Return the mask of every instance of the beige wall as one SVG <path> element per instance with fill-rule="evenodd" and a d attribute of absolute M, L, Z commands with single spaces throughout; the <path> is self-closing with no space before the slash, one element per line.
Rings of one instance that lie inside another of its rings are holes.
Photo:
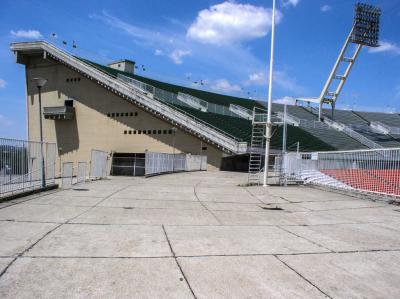
<path fill-rule="evenodd" d="M 28 127 L 29 140 L 39 140 L 38 98 L 37 89 L 29 80 L 35 77 L 42 77 L 47 78 L 48 82 L 42 91 L 42 106 L 63 106 L 66 99 L 74 99 L 74 104 L 76 116 L 73 120 L 49 120 L 43 119 L 44 141 L 56 142 L 62 162 L 73 161 L 90 161 L 90 153 L 92 149 L 98 149 L 110 152 L 142 153 L 146 150 L 158 152 L 173 152 L 173 134 L 158 134 L 158 130 L 171 130 L 172 125 L 148 113 L 129 102 L 110 92 L 94 82 L 82 76 L 78 73 L 60 64 L 39 58 L 31 58 L 27 66 L 27 75 Z M 214 170 L 219 168 L 223 154 L 220 150 L 179 129 L 176 133 L 175 142 L 176 153 L 180 152 L 196 154 L 207 154 L 209 165 L 209 170 Z M 157 134 L 152 135 L 124 134 L 124 130 L 157 130 Z M 107 113 L 132 113 L 137 112 L 137 116 L 107 117 Z M 66 82 L 67 78 L 77 78 L 78 81 Z M 206 151 L 201 150 L 202 145 L 207 147 Z M 55 169 L 59 170 L 59 164 Z"/>

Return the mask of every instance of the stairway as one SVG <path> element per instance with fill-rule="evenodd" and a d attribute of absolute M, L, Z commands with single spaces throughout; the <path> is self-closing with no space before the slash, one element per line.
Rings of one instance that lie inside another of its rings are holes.
<path fill-rule="evenodd" d="M 250 152 L 249 166 L 248 179 L 248 183 L 253 184 L 260 185 L 260 176 L 262 168 L 263 153 L 265 146 L 265 128 L 266 130 L 265 124 L 258 124 L 254 123 L 252 129 L 251 145 Z"/>

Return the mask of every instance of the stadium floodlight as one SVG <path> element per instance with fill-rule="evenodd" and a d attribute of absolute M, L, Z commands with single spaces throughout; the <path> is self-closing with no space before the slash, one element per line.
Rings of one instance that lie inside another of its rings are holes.
<path fill-rule="evenodd" d="M 315 98 L 297 98 L 295 102 L 301 101 L 310 103 L 314 102 L 319 104 L 319 120 L 322 121 L 322 108 L 323 104 L 330 104 L 332 107 L 332 118 L 336 101 L 340 94 L 354 64 L 363 46 L 375 47 L 379 47 L 379 39 L 380 25 L 381 9 L 378 7 L 362 3 L 358 3 L 355 5 L 353 25 L 349 34 L 344 44 L 329 76 L 325 84 L 319 97 Z M 355 44 L 356 46 L 354 52 L 350 53 L 350 44 Z"/>
<path fill-rule="evenodd" d="M 379 27 L 380 23 L 381 9 L 377 7 L 370 5 L 361 3 L 357 3 L 355 7 L 353 29 L 351 37 L 351 42 L 372 47 L 379 47 Z"/>
<path fill-rule="evenodd" d="M 47 83 L 47 79 L 38 77 L 40 78 L 34 78 L 30 80 L 37 86 L 38 92 L 39 102 L 38 100 L 39 108 L 39 118 L 40 138 L 41 158 L 41 175 L 42 179 L 41 183 L 43 189 L 46 185 L 45 174 L 45 165 L 43 147 L 43 136 L 42 115 L 41 94 L 41 90 L 43 86 Z"/>

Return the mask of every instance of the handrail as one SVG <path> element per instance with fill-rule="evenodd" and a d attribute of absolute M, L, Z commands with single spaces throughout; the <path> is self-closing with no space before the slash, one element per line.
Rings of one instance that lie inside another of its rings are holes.
<path fill-rule="evenodd" d="M 155 99 L 159 101 L 180 112 L 187 115 L 192 118 L 196 119 L 197 121 L 202 123 L 213 128 L 218 131 L 230 137 L 235 140 L 240 141 L 244 140 L 239 138 L 238 138 L 221 129 L 214 126 L 208 123 L 203 120 L 198 118 L 187 112 L 177 107 L 165 100 L 158 97 L 156 94 L 155 90 L 159 89 L 155 87 L 146 83 L 144 83 L 135 79 L 130 78 L 126 76 L 121 75 L 122 80 L 126 79 L 122 77 L 125 77 L 132 80 L 132 82 L 136 81 L 140 83 L 143 83 L 147 88 L 147 86 L 154 89 L 152 93 L 152 94 L 154 98 Z M 166 93 L 170 93 L 170 92 L 162 90 L 162 91 Z M 148 92 L 145 90 L 143 90 L 143 92 Z M 118 78 L 120 75 L 119 73 Z M 129 80 L 125 81 L 126 82 Z"/>
<path fill-rule="evenodd" d="M 208 108 L 208 102 L 196 97 L 185 93 L 179 92 L 178 91 L 177 99 L 197 109 L 199 109 L 204 112 L 207 112 Z"/>
<path fill-rule="evenodd" d="M 24 50 L 36 50 L 39 48 L 45 52 L 48 55 L 52 56 L 56 59 L 60 60 L 74 68 L 97 80 L 100 84 L 104 84 L 107 89 L 112 89 L 131 100 L 137 101 L 142 105 L 160 114 L 167 115 L 171 120 L 176 122 L 181 125 L 188 127 L 192 130 L 208 139 L 233 152 L 237 152 L 239 147 L 238 142 L 216 130 L 214 128 L 195 121 L 192 116 L 188 117 L 188 115 L 174 109 L 173 109 L 164 103 L 154 101 L 139 90 L 134 89 L 126 83 L 122 82 L 109 74 L 94 67 L 90 63 L 84 62 L 49 43 L 44 41 L 40 41 L 38 42 L 14 43 L 10 46 L 13 51 Z"/>
<path fill-rule="evenodd" d="M 279 118 L 283 121 L 285 118 L 287 123 L 288 122 L 298 126 L 300 124 L 301 120 L 301 119 L 288 113 L 286 113 L 286 118 L 283 112 L 279 111 L 276 114 L 278 118 Z"/>
<path fill-rule="evenodd" d="M 234 104 L 230 104 L 229 109 L 232 112 L 241 117 L 246 119 L 251 120 L 253 116 L 252 110 L 250 110 L 239 105 Z"/>
<path fill-rule="evenodd" d="M 347 135 L 358 141 L 364 145 L 370 148 L 374 149 L 378 149 L 383 148 L 382 146 L 367 138 L 361 134 L 353 130 L 345 124 L 336 122 L 330 119 L 326 118 L 324 118 L 324 123 L 325 123 L 329 126 L 337 130 L 339 129 Z"/>

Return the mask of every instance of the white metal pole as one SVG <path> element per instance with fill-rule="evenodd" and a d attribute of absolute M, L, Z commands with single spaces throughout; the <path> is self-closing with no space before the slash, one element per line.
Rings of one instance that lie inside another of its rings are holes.
<path fill-rule="evenodd" d="M 287 106 L 285 103 L 284 107 L 284 111 L 283 128 L 283 133 L 282 150 L 283 154 L 287 153 L 286 152 L 287 142 L 287 120 L 286 122 L 287 114 Z"/>
<path fill-rule="evenodd" d="M 274 46 L 275 24 L 275 10 L 276 0 L 273 0 L 272 17 L 271 41 L 270 63 L 269 70 L 269 79 L 268 102 L 267 120 L 266 129 L 266 145 L 265 154 L 264 177 L 264 187 L 267 186 L 268 172 L 269 157 L 270 147 L 271 132 L 272 126 L 271 120 L 272 100 L 272 91 L 273 73 L 274 51 Z"/>

